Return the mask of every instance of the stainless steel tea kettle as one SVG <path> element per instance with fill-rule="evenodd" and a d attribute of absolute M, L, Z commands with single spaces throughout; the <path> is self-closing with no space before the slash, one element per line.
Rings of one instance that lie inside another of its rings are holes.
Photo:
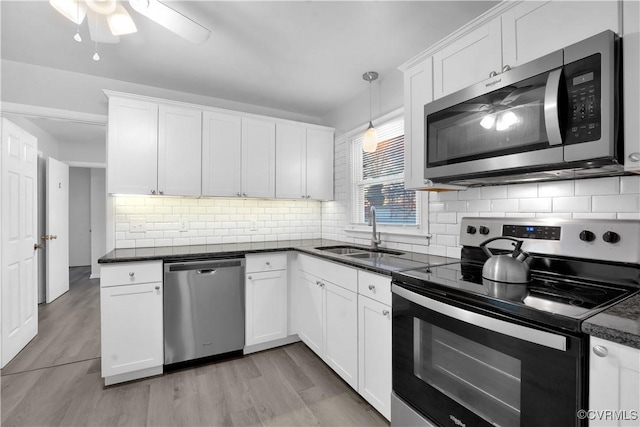
<path fill-rule="evenodd" d="M 529 254 L 521 250 L 523 241 L 510 237 L 499 236 L 486 240 L 479 245 L 488 257 L 483 267 L 482 274 L 483 278 L 491 281 L 512 284 L 526 284 L 530 282 L 531 278 L 530 270 L 528 265 L 525 261 Z M 497 240 L 509 240 L 513 241 L 514 251 L 510 254 L 494 255 L 486 245 L 491 242 Z"/>

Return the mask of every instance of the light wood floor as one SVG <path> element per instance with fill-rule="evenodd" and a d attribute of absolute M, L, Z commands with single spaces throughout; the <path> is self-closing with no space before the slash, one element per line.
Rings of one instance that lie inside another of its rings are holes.
<path fill-rule="evenodd" d="M 71 268 L 70 291 L 52 303 L 39 308 L 40 330 L 38 336 L 1 372 L 1 426 L 236 426 L 270 425 L 277 426 L 386 426 L 390 424 L 303 344 L 299 343 L 243 357 L 174 372 L 152 378 L 105 388 L 100 373 L 99 281 L 88 279 L 89 268 Z"/>

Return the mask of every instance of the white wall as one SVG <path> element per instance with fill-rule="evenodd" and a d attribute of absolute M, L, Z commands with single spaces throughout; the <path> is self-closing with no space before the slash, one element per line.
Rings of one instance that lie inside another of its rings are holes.
<path fill-rule="evenodd" d="M 64 162 L 84 162 L 91 163 L 106 164 L 106 141 L 89 141 L 78 143 L 68 142 L 64 142 L 60 144 L 59 152 L 60 160 Z"/>
<path fill-rule="evenodd" d="M 158 197 L 154 196 L 113 196 L 109 198 L 114 207 L 115 239 L 115 248 L 126 248 L 237 243 L 321 238 L 321 202 L 315 201 L 207 198 Z M 134 226 L 139 220 L 144 223 L 145 231 L 135 231 Z M 186 222 L 187 231 L 181 231 L 181 222 Z"/>
<path fill-rule="evenodd" d="M 46 67 L 7 60 L 2 60 L 0 64 L 2 71 L 0 78 L 2 86 L 1 101 L 103 115 L 107 115 L 107 97 L 103 94 L 104 89 L 124 92 L 240 111 L 312 123 L 320 124 L 320 118 L 253 105 L 144 85 Z"/>
<path fill-rule="evenodd" d="M 91 266 L 91 274 L 90 278 L 100 278 L 100 266 L 97 261 L 102 256 L 106 253 L 106 169 L 91 168 L 91 173 Z"/>
<path fill-rule="evenodd" d="M 71 167 L 69 170 L 69 263 L 70 267 L 91 265 L 91 170 L 87 168 L 81 168 Z"/>

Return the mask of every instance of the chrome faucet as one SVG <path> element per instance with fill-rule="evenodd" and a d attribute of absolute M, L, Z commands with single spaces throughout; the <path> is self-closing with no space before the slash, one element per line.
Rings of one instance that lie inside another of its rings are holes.
<path fill-rule="evenodd" d="M 368 225 L 373 227 L 372 230 L 372 234 L 371 245 L 372 249 L 377 250 L 379 245 L 382 243 L 379 232 L 377 232 L 376 225 L 376 210 L 374 206 L 370 206 L 370 215 Z"/>

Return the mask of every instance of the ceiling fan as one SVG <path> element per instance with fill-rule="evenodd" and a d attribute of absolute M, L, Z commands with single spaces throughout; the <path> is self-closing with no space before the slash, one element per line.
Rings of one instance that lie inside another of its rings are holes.
<path fill-rule="evenodd" d="M 65 17 L 79 26 L 87 16 L 90 38 L 97 43 L 118 43 L 120 35 L 130 34 L 137 31 L 134 21 L 121 1 L 113 0 L 49 0 L 50 4 Z M 187 40 L 196 44 L 203 44 L 210 36 L 211 31 L 158 0 L 129 0 L 128 3 L 132 9 Z M 74 37 L 75 41 L 81 41 L 79 29 Z"/>

